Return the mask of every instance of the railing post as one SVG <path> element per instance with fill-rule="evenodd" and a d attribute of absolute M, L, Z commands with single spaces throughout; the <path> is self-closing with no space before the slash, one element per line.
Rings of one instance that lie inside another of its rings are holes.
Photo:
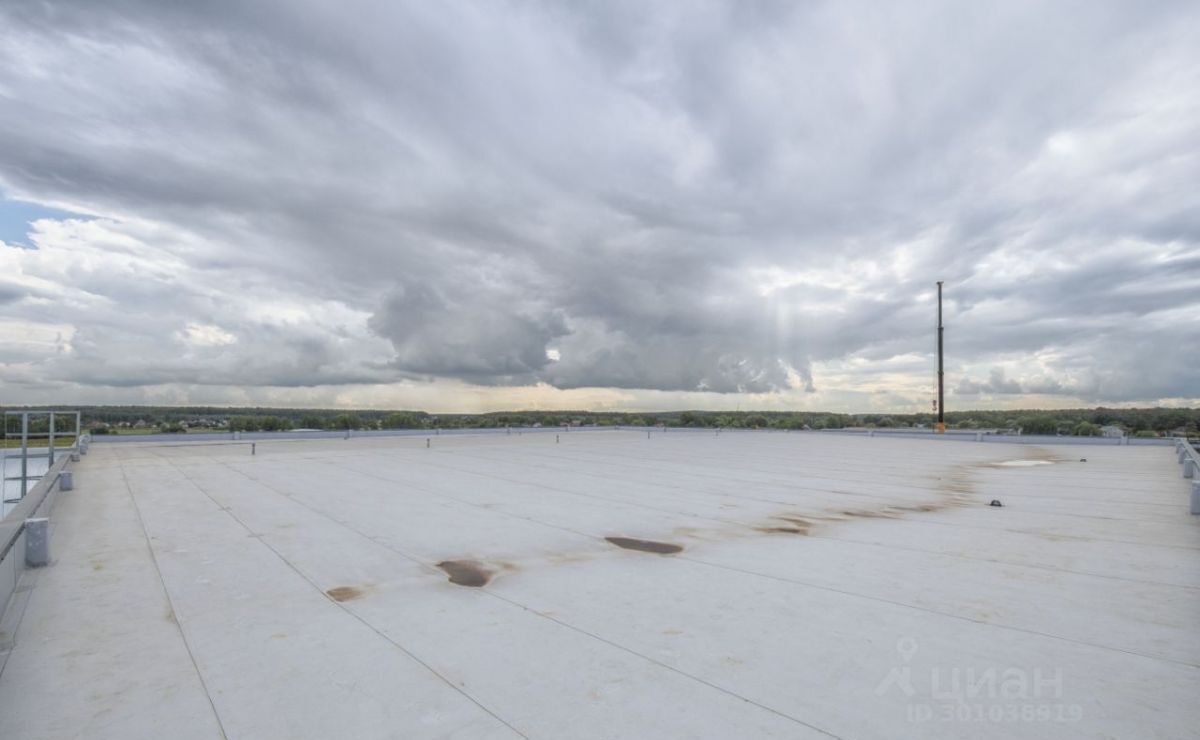
<path fill-rule="evenodd" d="M 25 554 L 26 564 L 31 567 L 39 567 L 48 565 L 50 558 L 48 535 L 48 526 L 49 518 L 26 518 L 24 529 L 25 535 Z"/>
<path fill-rule="evenodd" d="M 28 412 L 23 412 L 21 416 L 22 421 L 21 438 L 21 498 L 23 499 L 27 492 L 28 474 L 28 469 L 27 465 L 28 457 L 28 425 L 29 417 Z"/>

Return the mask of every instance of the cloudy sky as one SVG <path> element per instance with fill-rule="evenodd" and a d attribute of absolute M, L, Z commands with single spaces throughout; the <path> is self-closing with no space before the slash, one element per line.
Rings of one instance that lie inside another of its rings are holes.
<path fill-rule="evenodd" d="M 0 5 L 0 403 L 191 403 L 406 407 L 453 412 L 517 408 L 929 410 L 935 389 L 935 280 L 946 280 L 948 407 L 1200 404 L 1200 9 L 1195 2 L 401 2 L 4 0 Z"/>

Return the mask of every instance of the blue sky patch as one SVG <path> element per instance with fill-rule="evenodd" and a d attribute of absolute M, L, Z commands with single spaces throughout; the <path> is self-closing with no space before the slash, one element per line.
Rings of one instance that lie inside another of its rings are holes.
<path fill-rule="evenodd" d="M 43 218 L 88 218 L 84 215 L 31 203 L 0 198 L 0 240 L 10 245 L 33 246 L 27 234 L 32 230 L 31 222 Z"/>

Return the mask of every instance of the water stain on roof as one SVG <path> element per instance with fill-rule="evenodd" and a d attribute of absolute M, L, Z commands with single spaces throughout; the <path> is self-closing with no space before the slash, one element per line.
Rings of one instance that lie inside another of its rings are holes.
<path fill-rule="evenodd" d="M 447 573 L 449 582 L 457 585 L 476 588 L 486 585 L 496 572 L 479 561 L 467 559 L 462 560 L 448 560 L 437 563 L 437 567 Z"/>
<path fill-rule="evenodd" d="M 365 595 L 365 590 L 359 587 L 353 586 L 339 586 L 326 590 L 326 595 L 335 601 L 340 602 L 344 602 L 360 598 Z"/>
<path fill-rule="evenodd" d="M 840 512 L 845 516 L 850 517 L 873 518 L 900 518 L 896 514 L 885 511 L 865 510 L 847 510 Z"/>
<path fill-rule="evenodd" d="M 611 544 L 626 549 L 658 554 L 674 554 L 682 551 L 684 547 L 671 543 L 616 536 L 604 537 Z"/>
<path fill-rule="evenodd" d="M 784 534 L 807 535 L 809 532 L 808 528 L 780 526 L 773 526 L 771 527 L 758 527 L 757 531 L 768 534 Z"/>

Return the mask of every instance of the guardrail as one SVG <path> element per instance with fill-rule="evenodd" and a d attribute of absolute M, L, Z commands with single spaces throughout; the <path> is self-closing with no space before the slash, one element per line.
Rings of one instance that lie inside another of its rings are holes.
<path fill-rule="evenodd" d="M 7 515 L 0 520 L 0 618 L 4 617 L 8 611 L 22 574 L 27 567 L 47 564 L 49 557 L 47 516 L 54 506 L 58 492 L 73 489 L 73 475 L 67 468 L 72 461 L 73 455 L 62 455 L 58 459 Z M 0 651 L 5 650 L 11 637 L 7 630 L 0 628 Z M 9 627 L 6 619 L 0 621 L 0 626 Z"/>
<path fill-rule="evenodd" d="M 73 489 L 73 474 L 66 467 L 87 452 L 88 440 L 81 432 L 79 411 L 24 410 L 4 412 L 4 435 L 6 442 L 9 436 L 9 421 L 15 418 L 20 420 L 19 438 L 20 446 L 13 455 L 5 445 L 0 468 L 3 480 L 0 511 L 6 511 L 0 519 L 0 653 L 6 648 L 11 636 L 8 632 L 9 624 L 5 619 L 22 573 L 27 566 L 46 565 L 49 560 L 49 522 L 47 517 L 54 504 L 58 492 Z M 9 475 L 9 461 L 19 461 L 19 475 Z M 44 416 L 45 430 L 39 432 L 31 420 L 37 421 Z M 70 446 L 56 445 L 65 436 L 73 437 Z M 30 440 L 44 441 L 45 447 L 30 447 Z M 12 495 L 6 490 L 10 482 L 19 483 Z M 64 417 L 74 423 L 63 429 L 59 421 Z M 41 472 L 40 460 L 45 460 L 46 470 Z M 31 459 L 40 463 L 31 468 Z"/>
<path fill-rule="evenodd" d="M 20 423 L 19 433 L 20 445 L 19 449 L 20 475 L 9 476 L 7 462 L 9 458 L 7 443 L 3 449 L 3 482 L 19 481 L 19 494 L 16 499 L 23 498 L 28 490 L 30 480 L 40 478 L 42 474 L 30 475 L 29 460 L 44 458 L 48 459 L 47 468 L 55 465 L 56 453 L 73 452 L 77 450 L 80 444 L 81 431 L 81 413 L 77 411 L 39 410 L 4 411 L 4 436 L 6 443 L 9 436 L 10 419 L 19 419 Z M 46 431 L 34 431 L 31 427 L 31 418 L 36 420 L 42 417 L 46 419 Z M 56 438 L 71 436 L 72 443 L 69 447 L 56 446 Z M 73 421 L 73 429 L 61 429 L 58 423 L 62 416 Z M 36 447 L 31 449 L 30 440 L 46 440 L 46 448 Z"/>
<path fill-rule="evenodd" d="M 1182 467 L 1182 477 L 1192 480 L 1190 504 L 1190 510 L 1192 515 L 1200 515 L 1200 453 L 1192 443 L 1186 438 L 1176 438 L 1175 442 L 1178 462 Z"/>
<path fill-rule="evenodd" d="M 811 433 L 857 435 L 871 437 L 912 437 L 928 439 L 1001 443 L 1019 443 L 1158 446 L 1175 444 L 1173 438 L 1100 437 L 1002 434 L 994 430 L 949 430 L 944 434 L 937 434 L 931 429 L 888 428 L 864 429 L 795 430 L 767 428 L 644 426 L 613 425 L 609 426 L 572 426 L 398 429 L 386 430 L 330 430 L 255 432 L 214 432 L 123 434 L 98 435 L 90 438 L 91 443 L 185 443 L 231 441 L 235 442 L 308 439 L 350 439 L 354 438 L 462 435 L 491 435 L 615 431 L 635 432 L 748 433 Z"/>
<path fill-rule="evenodd" d="M 115 434 L 91 436 L 90 442 L 99 444 L 122 443 L 148 443 L 242 441 L 325 439 L 341 439 L 383 437 L 478 435 L 493 435 L 545 433 L 564 433 L 586 431 L 644 430 L 651 427 L 585 426 L 545 426 L 541 427 L 507 427 L 375 430 L 332 430 L 257 432 L 209 432 L 187 433 Z"/>

